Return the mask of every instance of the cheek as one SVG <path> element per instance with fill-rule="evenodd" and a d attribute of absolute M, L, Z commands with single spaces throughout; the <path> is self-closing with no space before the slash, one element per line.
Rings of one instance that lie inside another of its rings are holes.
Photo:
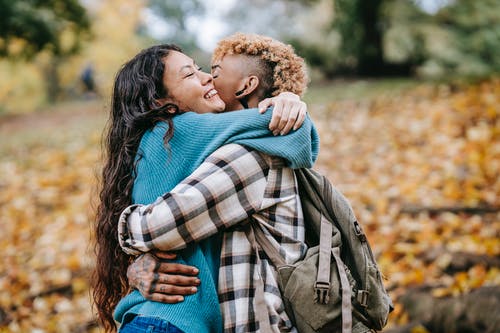
<path fill-rule="evenodd" d="M 200 101 L 202 94 L 202 90 L 200 89 L 200 85 L 193 84 L 193 82 L 185 81 L 178 85 L 170 91 L 170 94 L 175 101 L 177 101 L 177 105 L 184 111 L 189 111 L 195 108 Z"/>
<path fill-rule="evenodd" d="M 231 93 L 230 85 L 227 84 L 227 82 L 224 82 L 220 81 L 221 82 L 215 82 L 215 87 L 217 90 L 220 96 L 230 97 Z"/>

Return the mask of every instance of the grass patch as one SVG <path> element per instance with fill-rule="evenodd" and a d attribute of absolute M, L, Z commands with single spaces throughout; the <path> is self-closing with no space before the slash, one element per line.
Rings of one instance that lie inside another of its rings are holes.
<path fill-rule="evenodd" d="M 67 137 L 72 137 L 76 142 L 85 140 L 91 136 L 93 141 L 99 141 L 107 116 L 107 111 L 104 106 L 102 101 L 95 100 L 83 102 L 83 101 L 62 103 L 28 114 L 0 116 L 0 160 L 16 160 L 21 156 L 27 155 L 34 149 L 43 147 L 48 148 L 62 147 L 68 143 Z"/>
<path fill-rule="evenodd" d="M 332 102 L 344 100 L 353 100 L 357 101 L 368 100 L 381 96 L 396 96 L 425 82 L 409 78 L 392 78 L 390 79 L 378 79 L 354 80 L 340 79 L 331 81 L 313 82 L 308 89 L 304 97 L 304 101 L 309 104 L 328 104 Z"/>

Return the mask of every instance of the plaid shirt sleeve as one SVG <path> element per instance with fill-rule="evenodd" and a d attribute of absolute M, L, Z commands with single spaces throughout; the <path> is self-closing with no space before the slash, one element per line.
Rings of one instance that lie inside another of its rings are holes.
<path fill-rule="evenodd" d="M 267 184 L 267 175 L 269 171 L 269 166 L 264 157 L 258 152 L 236 144 L 230 144 L 222 147 L 208 157 L 197 170 L 172 190 L 156 200 L 152 205 L 131 205 L 123 211 L 119 220 L 119 236 L 120 244 L 125 252 L 135 255 L 155 249 L 164 250 L 176 250 L 184 248 L 189 244 L 205 239 L 218 232 L 246 220 L 250 216 L 261 209 Z"/>

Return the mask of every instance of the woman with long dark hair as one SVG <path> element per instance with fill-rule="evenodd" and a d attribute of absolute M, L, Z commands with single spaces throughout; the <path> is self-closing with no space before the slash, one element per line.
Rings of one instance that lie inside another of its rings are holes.
<path fill-rule="evenodd" d="M 298 155 L 304 156 L 303 151 L 285 152 L 279 144 L 264 149 L 261 142 L 255 143 L 256 138 L 274 136 L 267 128 L 271 117 L 255 112 L 236 112 L 205 117 L 186 111 L 207 112 L 219 112 L 224 109 L 224 105 L 213 85 L 212 77 L 198 68 L 192 59 L 183 54 L 177 46 L 167 44 L 155 46 L 144 50 L 124 65 L 116 76 L 112 99 L 111 112 L 104 144 L 106 153 L 95 232 L 97 261 L 93 282 L 93 294 L 99 317 L 107 332 L 116 330 L 113 312 L 119 301 L 122 307 L 128 309 L 116 319 L 123 323 L 139 316 L 159 317 L 166 332 L 200 332 L 220 332 L 222 327 L 217 295 L 213 275 L 218 243 L 217 236 L 202 244 L 194 244 L 180 253 L 178 262 L 198 267 L 202 283 L 195 297 L 186 297 L 184 302 L 176 304 L 162 304 L 146 300 L 136 291 L 125 297 L 129 291 L 126 274 L 131 258 L 120 249 L 117 228 L 118 218 L 123 209 L 133 203 L 150 203 L 160 195 L 173 187 L 188 175 L 212 152 L 225 143 L 233 142 L 256 146 L 267 153 L 288 159 L 293 164 Z M 189 140 L 193 145 L 184 151 L 175 151 L 175 140 Z M 280 144 L 289 148 L 295 139 L 291 136 Z M 300 129 L 296 134 L 311 138 L 310 131 Z M 159 154 L 164 164 L 151 163 Z"/>
<path fill-rule="evenodd" d="M 158 122 L 163 121 L 168 122 L 170 130 L 165 135 L 165 142 L 172 134 L 172 105 L 159 105 L 157 101 L 167 95 L 163 82 L 164 65 L 163 60 L 172 50 L 181 51 L 178 47 L 171 45 L 164 45 L 148 49 L 139 54 L 133 59 L 124 65 L 116 77 L 112 98 L 111 110 L 104 143 L 105 153 L 105 162 L 102 173 L 100 199 L 96 214 L 95 242 L 96 246 L 96 266 L 93 279 L 93 296 L 98 312 L 99 317 L 107 332 L 117 328 L 112 315 L 117 302 L 129 291 L 126 273 L 131 257 L 122 252 L 119 246 L 116 222 L 122 210 L 132 202 L 132 188 L 134 183 L 133 172 L 138 147 L 143 134 Z"/>

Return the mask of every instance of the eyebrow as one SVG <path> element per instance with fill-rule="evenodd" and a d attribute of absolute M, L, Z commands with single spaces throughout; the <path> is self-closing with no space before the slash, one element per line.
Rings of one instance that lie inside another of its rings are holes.
<path fill-rule="evenodd" d="M 179 70 L 179 74 L 180 73 L 186 68 L 190 69 L 196 66 L 195 62 L 194 61 L 193 59 L 193 64 L 191 65 L 186 65 L 182 66 Z"/>
<path fill-rule="evenodd" d="M 221 66 L 217 64 L 218 65 L 212 65 L 211 68 L 212 70 L 217 68 L 221 68 Z"/>

